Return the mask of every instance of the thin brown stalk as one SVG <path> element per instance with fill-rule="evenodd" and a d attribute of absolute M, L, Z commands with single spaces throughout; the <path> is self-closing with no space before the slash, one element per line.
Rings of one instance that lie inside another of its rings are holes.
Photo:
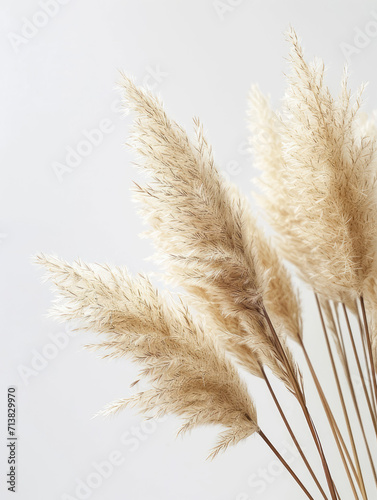
<path fill-rule="evenodd" d="M 354 483 L 352 478 L 350 468 L 359 486 L 359 478 L 345 442 L 331 410 L 321 385 L 311 361 L 303 341 L 300 344 L 317 390 L 319 396 L 324 410 L 326 414 L 335 441 L 352 490 L 355 498 L 357 500 L 359 497 L 356 491 Z M 347 463 L 348 460 L 349 466 Z"/>
<path fill-rule="evenodd" d="M 373 401 L 373 388 L 372 377 L 369 362 L 369 358 L 367 352 L 366 342 L 365 335 L 365 331 L 357 302 L 356 303 L 356 307 L 357 317 L 362 343 L 363 352 L 366 369 L 367 373 L 367 377 L 370 400 Z M 372 408 L 374 415 L 375 420 L 377 421 L 377 417 L 376 408 L 372 404 Z"/>
<path fill-rule="evenodd" d="M 306 495 L 309 499 L 314 500 L 312 496 L 289 465 L 276 448 L 262 431 L 263 430 L 259 430 L 258 433 L 263 440 L 275 455 L 290 474 Z"/>
<path fill-rule="evenodd" d="M 345 372 L 349 387 L 354 406 L 361 430 L 365 444 L 368 456 L 371 466 L 374 478 L 377 486 L 377 479 L 376 470 L 373 461 L 368 440 L 366 436 L 365 427 L 361 415 L 360 411 L 359 404 L 356 397 L 354 386 L 350 372 L 348 360 L 345 353 Z M 354 341 L 351 328 L 346 310 L 345 311 L 345 315 L 347 324 L 347 328 L 351 337 L 351 341 L 354 345 Z M 343 308 L 345 309 L 344 303 Z M 356 356 L 357 358 L 357 351 Z"/>
<path fill-rule="evenodd" d="M 317 294 L 315 294 L 316 301 L 320 316 L 322 326 L 326 342 L 326 344 L 331 363 L 332 369 L 336 383 L 338 394 L 340 399 L 343 412 L 346 423 L 349 436 L 358 474 L 360 481 L 360 485 L 362 492 L 363 498 L 367 500 L 367 493 L 366 493 L 364 480 L 361 469 L 360 463 L 354 438 L 347 410 L 345 403 L 343 392 L 340 384 L 338 372 L 335 363 L 329 339 L 329 337 L 325 323 L 322 310 L 319 299 Z"/>
<path fill-rule="evenodd" d="M 365 332 L 365 335 L 369 360 L 371 371 L 372 382 L 373 387 L 374 399 L 376 407 L 377 407 L 377 384 L 376 373 L 374 369 L 374 363 L 372 350 L 371 343 L 370 333 L 367 319 L 365 305 L 363 296 L 360 296 L 360 301 Z"/>
<path fill-rule="evenodd" d="M 377 437 L 377 426 L 376 417 L 374 413 L 368 391 L 366 385 L 363 372 L 360 361 L 352 331 L 351 325 L 349 319 L 349 318 L 345 304 L 342 304 L 347 326 L 348 331 L 352 346 L 354 356 L 357 364 L 359 376 L 361 380 L 365 397 L 368 407 L 373 425 Z"/>
<path fill-rule="evenodd" d="M 368 440 L 366 436 L 364 423 L 361 417 L 360 407 L 356 395 L 354 384 L 351 375 L 350 366 L 344 340 L 343 331 L 337 309 L 334 304 L 337 318 L 337 328 L 335 333 L 342 346 L 342 364 L 357 416 L 369 459 L 376 484 L 377 484 L 377 480 L 376 471 L 372 457 Z M 368 405 L 373 425 L 376 431 L 374 415 L 369 396 L 366 386 L 361 365 L 352 330 L 346 305 L 342 303 L 343 310 L 352 347 L 354 357 L 358 367 L 359 375 L 363 384 L 365 397 Z"/>
<path fill-rule="evenodd" d="M 267 376 L 262 365 L 261 368 L 262 374 L 270 393 L 276 406 L 285 425 L 295 445 L 307 468 L 324 499 L 328 498 L 325 493 L 321 485 L 300 445 L 291 427 L 283 410 Z"/>
<path fill-rule="evenodd" d="M 333 303 L 335 312 L 336 320 L 335 328 L 337 328 L 336 334 L 338 339 L 341 345 L 342 351 L 342 363 L 345 362 L 346 354 L 345 346 L 343 337 L 341 334 L 342 330 L 338 310 L 336 303 Z M 332 310 L 330 302 L 329 301 L 331 314 L 333 316 Z"/>
<path fill-rule="evenodd" d="M 306 402 L 300 386 L 293 372 L 292 372 L 279 338 L 268 314 L 265 308 L 262 305 L 263 312 L 271 332 L 277 344 L 277 346 L 281 354 L 282 358 L 286 362 L 287 370 L 290 375 L 291 381 L 295 390 L 295 396 L 300 405 L 320 457 L 332 499 L 337 500 L 337 495 L 334 484 L 326 458 L 316 429 L 314 423 L 311 418 L 310 413 L 306 405 Z"/>

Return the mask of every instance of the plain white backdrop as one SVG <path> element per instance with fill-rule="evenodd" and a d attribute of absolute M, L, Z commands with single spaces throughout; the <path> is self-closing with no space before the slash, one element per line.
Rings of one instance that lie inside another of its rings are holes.
<path fill-rule="evenodd" d="M 346 59 L 350 66 L 352 87 L 369 80 L 365 110 L 377 109 L 377 7 L 373 1 L 167 0 L 163 1 L 97 0 L 0 0 L 2 74 L 0 81 L 1 119 L 0 248 L 1 280 L 0 420 L 1 498 L 12 498 L 6 489 L 6 390 L 9 385 L 17 386 L 18 478 L 16 499 L 25 500 L 111 499 L 116 500 L 244 500 L 300 499 L 304 496 L 257 436 L 250 438 L 211 463 L 205 460 L 219 429 L 202 428 L 183 438 L 174 438 L 180 423 L 174 418 L 148 423 L 130 409 L 111 419 L 91 418 L 108 402 L 131 393 L 129 386 L 138 371 L 127 361 L 103 361 L 81 347 L 93 337 L 73 332 L 45 317 L 53 296 L 47 284 L 41 284 L 41 271 L 31 264 L 31 255 L 41 251 L 72 260 L 79 257 L 85 261 L 125 265 L 132 271 L 156 271 L 153 263 L 145 259 L 153 253 L 149 241 L 138 238 L 143 227 L 129 189 L 139 176 L 132 164 L 132 154 L 124 146 L 132 119 L 120 113 L 118 92 L 114 89 L 120 68 L 161 95 L 171 116 L 190 129 L 192 116 L 199 116 L 205 125 L 219 168 L 246 193 L 252 192 L 251 178 L 258 175 L 247 152 L 246 105 L 249 86 L 257 82 L 277 106 L 283 95 L 288 46 L 283 33 L 291 24 L 302 38 L 307 57 L 321 56 L 328 66 L 328 83 L 336 91 Z M 258 405 L 260 423 L 299 474 L 311 485 L 308 475 L 294 451 L 262 384 L 245 375 Z M 312 296 L 303 289 L 305 334 L 320 366 L 324 347 Z M 289 416 L 301 419 L 297 428 L 306 449 L 315 454 L 294 400 L 277 384 Z M 336 456 L 316 398 L 309 403 L 325 436 L 325 448 L 330 457 Z M 340 466 L 335 472 L 341 490 L 345 482 Z M 309 379 L 306 390 L 314 392 Z M 334 389 L 330 383 L 327 389 L 332 396 Z"/>

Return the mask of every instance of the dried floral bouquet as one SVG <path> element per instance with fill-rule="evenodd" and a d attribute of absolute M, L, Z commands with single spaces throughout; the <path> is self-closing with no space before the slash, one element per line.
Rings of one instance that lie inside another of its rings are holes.
<path fill-rule="evenodd" d="M 136 118 L 130 144 L 139 157 L 140 167 L 151 175 L 150 183 L 134 188 L 157 249 L 165 279 L 187 291 L 176 299 L 157 290 L 146 276 L 131 277 L 125 268 L 86 264 L 80 261 L 70 264 L 57 258 L 41 255 L 36 258 L 58 290 L 59 298 L 52 311 L 55 318 L 77 322 L 80 328 L 101 334 L 101 342 L 88 347 L 104 349 L 104 357 L 130 357 L 143 368 L 139 376 L 149 381 L 148 389 L 109 405 L 103 412 L 109 414 L 134 405 L 147 417 L 174 414 L 183 418 L 182 432 L 203 424 L 219 424 L 225 428 L 210 457 L 255 433 L 263 439 L 301 488 L 304 496 L 313 499 L 377 499 L 377 407 L 377 278 L 376 129 L 372 121 L 363 119 L 359 112 L 361 92 L 351 97 L 345 72 L 339 96 L 334 99 L 324 82 L 324 65 L 319 61 L 307 64 L 294 30 L 288 32 L 291 48 L 288 85 L 281 112 L 274 112 L 267 100 L 256 87 L 251 90 L 250 113 L 251 144 L 256 162 L 263 172 L 260 181 L 263 189 L 259 199 L 273 232 L 274 247 L 257 224 L 243 195 L 219 174 L 199 120 L 194 120 L 195 136 L 191 140 L 183 129 L 167 116 L 160 101 L 147 90 L 138 87 L 127 77 L 121 76 L 126 107 L 134 111 Z M 333 404 L 327 399 L 304 340 L 299 299 L 282 259 L 293 262 L 298 274 L 314 291 L 342 413 L 335 416 Z M 304 485 L 260 427 L 255 406 L 237 369 L 237 364 L 264 381 L 284 423 L 313 480 L 311 485 Z M 293 340 L 301 349 L 322 404 L 348 483 L 337 486 L 308 406 L 301 371 L 288 346 Z M 298 401 L 324 470 L 315 472 L 311 463 L 314 458 L 305 454 L 271 384 L 272 375 L 278 378 Z M 355 366 L 362 383 L 362 394 L 357 394 L 351 367 Z M 357 420 L 352 422 L 346 401 L 347 393 L 351 398 Z M 366 478 L 372 474 L 374 479 L 368 486 Z"/>

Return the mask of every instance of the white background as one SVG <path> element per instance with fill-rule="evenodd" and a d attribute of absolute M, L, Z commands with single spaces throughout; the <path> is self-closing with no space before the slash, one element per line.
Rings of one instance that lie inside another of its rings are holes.
<path fill-rule="evenodd" d="M 277 106 L 283 94 L 288 47 L 283 34 L 291 23 L 301 37 L 308 57 L 321 56 L 329 66 L 328 84 L 336 90 L 348 51 L 352 87 L 369 80 L 365 110 L 376 109 L 377 89 L 377 7 L 373 1 L 331 1 L 193 0 L 187 1 L 73 0 L 52 6 L 49 16 L 41 14 L 43 1 L 25 0 L 1 0 L 1 65 L 0 93 L 1 107 L 0 260 L 1 271 L 0 432 L 1 467 L 0 498 L 8 498 L 5 485 L 6 457 L 6 387 L 16 384 L 18 400 L 18 498 L 22 500 L 61 500 L 85 498 L 121 500 L 219 500 L 300 499 L 304 496 L 257 436 L 250 438 L 212 462 L 204 461 L 219 429 L 202 428 L 183 438 L 174 439 L 179 422 L 173 418 L 147 426 L 131 409 L 109 420 L 91 417 L 108 402 L 130 394 L 129 384 L 134 380 L 136 368 L 126 361 L 104 361 L 81 348 L 92 336 L 80 334 L 68 337 L 64 327 L 44 317 L 53 297 L 47 284 L 40 284 L 41 271 L 31 264 L 31 255 L 41 251 L 72 260 L 80 256 L 84 261 L 126 265 L 133 272 L 155 270 L 154 264 L 145 260 L 153 251 L 149 242 L 138 238 L 143 226 L 130 196 L 131 183 L 139 177 L 132 164 L 132 153 L 124 148 L 132 118 L 120 115 L 115 88 L 119 68 L 134 76 L 139 84 L 147 83 L 163 96 L 168 112 L 188 129 L 195 114 L 203 120 L 220 168 L 248 194 L 251 190 L 251 177 L 258 175 L 245 151 L 247 94 L 251 84 L 257 82 Z M 311 484 L 300 460 L 290 451 L 289 440 L 262 384 L 246 376 L 258 405 L 260 424 L 304 479 Z M 85 137 L 85 132 L 97 129 L 106 119 L 108 133 L 78 165 L 58 178 L 52 165 L 66 163 L 67 148 L 75 148 Z M 311 295 L 304 291 L 305 335 L 319 365 L 326 360 L 319 323 Z M 107 460 L 116 449 L 122 458 L 111 473 L 86 491 L 77 491 L 78 484 L 95 483 L 95 465 Z M 279 388 L 289 415 L 300 420 L 296 427 L 308 451 L 318 462 L 295 402 Z M 324 440 L 329 457 L 335 456 L 328 429 L 323 423 L 316 398 L 309 403 L 325 436 Z M 66 346 L 51 351 L 51 337 L 69 339 Z M 346 484 L 339 464 L 334 467 L 340 490 Z M 306 385 L 309 394 L 314 391 L 309 380 Z M 312 489 L 316 500 L 321 497 Z"/>

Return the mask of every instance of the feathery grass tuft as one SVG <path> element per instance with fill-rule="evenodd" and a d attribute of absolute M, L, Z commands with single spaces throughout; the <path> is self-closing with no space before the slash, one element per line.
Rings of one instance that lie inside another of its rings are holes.
<path fill-rule="evenodd" d="M 171 413 L 182 417 L 185 421 L 180 431 L 186 431 L 199 425 L 218 424 L 227 428 L 214 449 L 212 455 L 258 431 L 256 409 L 248 394 L 247 390 L 233 365 L 218 346 L 212 332 L 204 329 L 203 323 L 193 317 L 183 300 L 177 303 L 157 291 L 146 276 L 131 277 L 124 268 L 85 264 L 79 261 L 71 264 L 55 257 L 40 255 L 35 261 L 47 270 L 48 277 L 58 290 L 59 300 L 52 309 L 52 315 L 61 320 L 78 322 L 80 329 L 99 333 L 104 340 L 90 347 L 104 350 L 105 356 L 118 358 L 127 356 L 143 367 L 140 376 L 148 380 L 150 388 L 131 397 L 114 402 L 104 410 L 105 414 L 115 413 L 127 406 L 136 406 L 146 416 L 160 416 Z"/>
<path fill-rule="evenodd" d="M 255 86 L 252 90 L 250 101 L 250 127 L 254 133 L 252 141 L 256 163 L 263 169 L 262 184 L 265 192 L 261 199 L 268 221 L 278 234 L 277 241 L 284 257 L 294 263 L 300 274 L 316 292 L 332 300 L 341 301 L 362 294 L 367 280 L 373 270 L 377 229 L 374 216 L 376 212 L 376 179 L 377 165 L 375 153 L 375 137 L 362 133 L 357 129 L 359 108 L 361 104 L 361 90 L 353 98 L 348 88 L 346 71 L 341 86 L 340 96 L 333 98 L 324 82 L 324 64 L 317 60 L 309 64 L 305 61 L 296 33 L 292 30 L 287 34 L 292 46 L 290 60 L 291 72 L 288 78 L 288 86 L 281 115 L 274 113 L 271 109 L 268 101 Z"/>
<path fill-rule="evenodd" d="M 148 91 L 137 87 L 130 79 L 123 77 L 122 83 L 125 105 L 136 113 L 135 125 L 129 144 L 137 154 L 139 166 L 151 175 L 151 181 L 144 186 L 136 186 L 136 197 L 142 204 L 142 214 L 152 228 L 149 232 L 158 250 L 158 261 L 164 266 L 168 280 L 186 289 L 194 298 L 195 303 L 204 314 L 211 315 L 221 331 L 224 344 L 252 374 L 261 376 L 260 364 L 265 364 L 295 393 L 301 382 L 301 376 L 282 335 L 278 339 L 284 350 L 285 357 L 271 336 L 263 314 L 263 307 L 268 307 L 276 320 L 287 322 L 286 327 L 296 335 L 301 334 L 298 304 L 289 280 L 277 255 L 269 246 L 251 214 L 249 205 L 236 188 L 225 181 L 216 169 L 211 148 L 204 136 L 202 125 L 195 118 L 194 123 L 195 140 L 190 140 L 185 131 L 167 116 L 160 101 Z M 279 293 L 280 287 L 280 305 L 274 300 Z"/>

